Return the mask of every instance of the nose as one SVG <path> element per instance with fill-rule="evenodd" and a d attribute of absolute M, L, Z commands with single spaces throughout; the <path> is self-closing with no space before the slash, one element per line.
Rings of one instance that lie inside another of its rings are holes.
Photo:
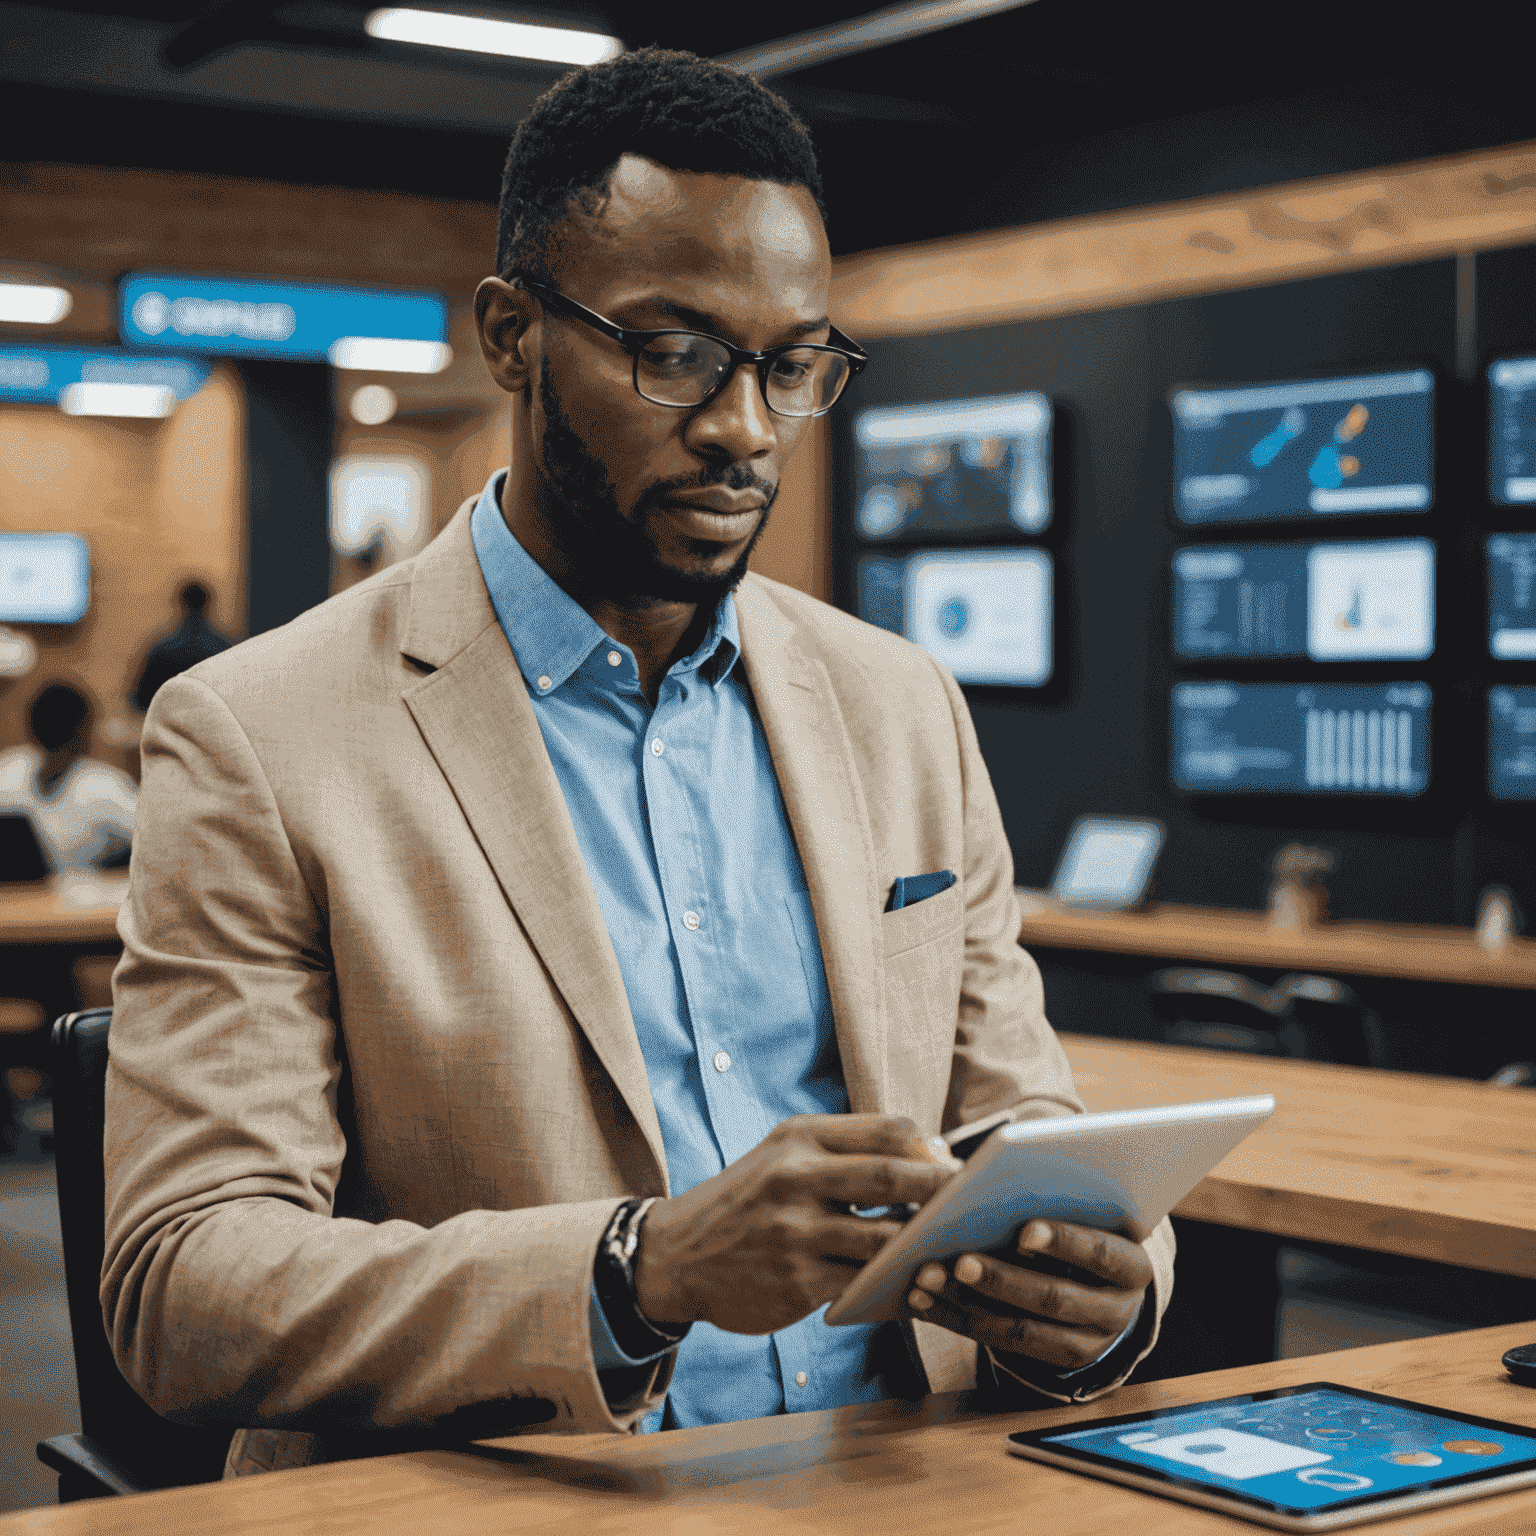
<path fill-rule="evenodd" d="M 737 367 L 716 396 L 692 416 L 685 437 L 695 451 L 738 464 L 774 453 L 779 443 L 776 422 L 765 401 L 755 366 L 744 362 Z"/>

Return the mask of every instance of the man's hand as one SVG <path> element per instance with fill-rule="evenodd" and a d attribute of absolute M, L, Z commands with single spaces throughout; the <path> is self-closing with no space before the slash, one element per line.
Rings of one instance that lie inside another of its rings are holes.
<path fill-rule="evenodd" d="M 849 1205 L 865 1208 L 926 1202 L 961 1165 L 941 1143 L 924 1138 L 910 1119 L 870 1114 L 798 1116 L 781 1123 L 750 1153 L 684 1194 L 655 1203 L 645 1221 L 635 1265 L 636 1295 L 644 1315 L 671 1332 L 696 1319 L 741 1334 L 763 1334 L 790 1325 L 839 1296 L 862 1265 L 902 1228 L 900 1221 L 848 1215 Z"/>
<path fill-rule="evenodd" d="M 1138 1315 L 1145 1291 L 1154 1276 L 1143 1247 L 1117 1234 L 1069 1224 L 1035 1220 L 1025 1225 L 1017 1241 L 1016 1252 L 1000 1256 L 965 1254 L 954 1262 L 951 1275 L 939 1262 L 929 1262 L 920 1269 L 907 1299 L 911 1315 L 969 1337 L 999 1353 L 1023 1355 L 1067 1372 L 1100 1358 Z M 1037 1256 L 1066 1262 L 1099 1278 L 1097 1286 L 1028 1267 Z"/>

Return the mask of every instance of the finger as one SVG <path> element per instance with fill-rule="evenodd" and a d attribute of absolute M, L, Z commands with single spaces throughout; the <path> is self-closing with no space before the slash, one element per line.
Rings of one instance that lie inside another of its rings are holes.
<path fill-rule="evenodd" d="M 1143 1291 L 1153 1278 L 1151 1263 L 1141 1245 L 1119 1234 L 1063 1222 L 1047 1222 L 1036 1220 L 1026 1224 L 1019 1237 L 1017 1247 L 1020 1254 L 1048 1254 L 1096 1275 L 1113 1285 L 1128 1290 Z"/>
<path fill-rule="evenodd" d="M 946 1167 L 963 1167 L 939 1136 L 926 1137 L 909 1117 L 868 1114 L 799 1116 L 783 1123 L 782 1129 L 810 1136 L 827 1151 L 843 1153 L 871 1153 L 933 1162 Z"/>
<path fill-rule="evenodd" d="M 943 1297 L 935 1298 L 925 1290 L 913 1289 L 907 1296 L 910 1317 L 938 1325 L 1000 1352 L 1022 1354 L 1062 1370 L 1076 1369 L 1101 1357 L 1107 1344 L 1104 1335 L 1035 1319 L 999 1315 Z M 918 1299 L 925 1298 L 928 1304 L 924 1307 Z"/>
<path fill-rule="evenodd" d="M 1067 1278 L 1038 1273 L 988 1255 L 966 1254 L 954 1263 L 949 1290 L 970 1291 L 1008 1308 L 1028 1312 L 1063 1325 L 1119 1334 L 1140 1302 L 1140 1292 L 1090 1286 Z"/>
<path fill-rule="evenodd" d="M 818 1255 L 863 1264 L 875 1256 L 891 1238 L 901 1232 L 903 1224 L 895 1220 L 829 1215 L 817 1220 L 809 1230 L 810 1250 Z"/>
<path fill-rule="evenodd" d="M 864 1207 L 927 1202 L 953 1175 L 951 1169 L 901 1158 L 849 1155 L 823 1158 L 787 1173 L 806 1192 L 818 1198 Z"/>

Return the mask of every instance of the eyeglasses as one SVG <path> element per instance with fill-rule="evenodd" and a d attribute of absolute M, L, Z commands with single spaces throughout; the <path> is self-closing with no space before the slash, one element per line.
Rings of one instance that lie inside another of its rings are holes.
<path fill-rule="evenodd" d="M 633 385 L 642 398 L 655 404 L 685 409 L 702 407 L 719 394 L 741 364 L 755 366 L 765 401 L 772 412 L 787 417 L 815 417 L 830 411 L 849 379 L 868 363 L 867 352 L 832 326 L 828 344 L 791 343 L 757 352 L 739 348 L 717 337 L 689 330 L 627 330 L 544 284 L 518 275 L 513 284 L 533 293 L 548 309 L 587 325 L 616 341 L 633 359 Z"/>

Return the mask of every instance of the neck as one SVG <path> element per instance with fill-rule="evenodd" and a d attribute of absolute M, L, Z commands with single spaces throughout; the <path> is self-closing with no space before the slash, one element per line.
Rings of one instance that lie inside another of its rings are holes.
<path fill-rule="evenodd" d="M 581 568 L 554 535 L 555 521 L 527 468 L 531 454 L 513 452 L 513 464 L 502 486 L 501 510 L 508 529 L 534 561 L 613 639 L 627 646 L 635 656 L 642 690 L 654 705 L 662 678 L 675 661 L 695 649 L 711 616 L 695 603 L 643 597 L 618 598 L 595 593 L 583 584 Z"/>

